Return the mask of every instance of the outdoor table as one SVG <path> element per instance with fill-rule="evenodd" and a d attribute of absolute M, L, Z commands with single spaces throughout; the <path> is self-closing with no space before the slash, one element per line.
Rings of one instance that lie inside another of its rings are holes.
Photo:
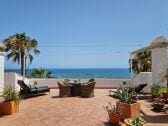
<path fill-rule="evenodd" d="M 78 82 L 74 83 L 69 83 L 69 84 L 71 87 L 71 95 L 74 96 L 81 96 L 81 85 L 84 83 Z"/>

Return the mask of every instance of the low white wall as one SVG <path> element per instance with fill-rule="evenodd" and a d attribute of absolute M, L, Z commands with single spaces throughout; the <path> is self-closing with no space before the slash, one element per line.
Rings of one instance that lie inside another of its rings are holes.
<path fill-rule="evenodd" d="M 23 80 L 27 82 L 27 84 L 34 85 L 35 80 L 37 82 L 37 86 L 49 86 L 51 88 L 58 88 L 58 86 L 57 82 L 63 82 L 64 79 L 47 78 L 28 78 L 30 79 L 24 78 L 20 75 L 16 73 L 12 72 L 5 72 L 5 86 L 12 86 L 14 88 L 19 91 L 20 89 L 20 87 L 17 82 L 19 80 Z M 96 82 L 96 86 L 94 87 L 99 88 L 117 88 L 124 85 L 123 84 L 123 81 L 126 81 L 126 85 L 123 86 L 126 86 L 130 86 L 130 79 L 104 79 L 96 78 L 95 80 Z M 87 79 L 81 79 L 81 82 L 86 82 L 89 80 Z M 75 79 L 69 79 L 73 81 Z"/>
<path fill-rule="evenodd" d="M 12 72 L 5 72 L 5 77 L 4 81 L 5 85 L 4 83 L 5 86 L 10 86 L 16 90 L 19 91 L 20 89 L 20 87 L 17 82 L 19 80 L 23 80 L 23 77 L 20 75 L 16 73 Z"/>
<path fill-rule="evenodd" d="M 5 86 L 11 86 L 17 90 L 19 91 L 20 89 L 20 87 L 17 82 L 19 80 L 23 80 L 27 82 L 29 84 L 33 85 L 35 81 L 37 82 L 37 86 L 49 86 L 51 88 L 58 88 L 58 86 L 57 82 L 63 82 L 64 79 L 46 78 L 28 78 L 30 79 L 24 78 L 20 75 L 16 73 L 12 72 L 5 72 Z M 117 88 L 121 86 L 124 87 L 130 87 L 131 85 L 131 80 L 129 79 L 115 79 L 99 78 L 95 78 L 96 83 L 95 88 Z M 141 72 L 134 80 L 134 86 L 139 85 L 137 84 L 147 83 L 148 85 L 149 86 L 145 88 L 145 91 L 149 92 L 149 88 L 152 83 L 152 73 L 150 72 Z M 81 79 L 81 82 L 86 82 L 89 80 L 87 79 Z M 126 85 L 123 85 L 123 81 L 126 81 Z M 75 79 L 69 79 L 73 81 Z"/>
<path fill-rule="evenodd" d="M 3 92 L 4 86 L 4 53 L 2 52 L 0 52 L 0 93 Z"/>
<path fill-rule="evenodd" d="M 97 78 L 95 79 L 96 83 L 95 87 L 98 88 L 119 88 L 117 87 L 123 86 L 123 81 L 126 81 L 127 86 L 130 86 L 130 79 L 103 79 Z M 32 78 L 28 80 L 30 81 L 29 82 L 32 84 L 34 84 L 34 81 L 37 81 L 38 84 L 36 85 L 41 86 L 49 86 L 51 88 L 56 88 L 58 87 L 57 83 L 58 81 L 61 82 L 65 79 L 44 79 L 38 78 L 40 79 L 36 78 Z M 89 80 L 87 79 L 81 79 L 81 82 L 86 82 Z M 70 79 L 73 80 L 75 79 Z"/>
<path fill-rule="evenodd" d="M 143 72 L 139 73 L 135 78 L 134 81 L 135 84 L 148 84 L 144 89 L 145 92 L 150 92 L 150 87 L 152 84 L 152 72 Z"/>

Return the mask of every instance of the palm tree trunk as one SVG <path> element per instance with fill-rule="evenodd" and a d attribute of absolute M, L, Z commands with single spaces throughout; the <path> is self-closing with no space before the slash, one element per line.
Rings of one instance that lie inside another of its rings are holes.
<path fill-rule="evenodd" d="M 24 68 L 26 67 L 24 67 L 25 61 L 24 57 L 25 59 L 24 52 L 21 52 L 21 75 L 24 76 L 25 74 L 25 72 Z"/>
<path fill-rule="evenodd" d="M 26 69 L 27 61 L 27 57 L 25 55 L 25 67 L 24 65 L 25 71 L 25 77 L 27 74 L 27 67 Z"/>

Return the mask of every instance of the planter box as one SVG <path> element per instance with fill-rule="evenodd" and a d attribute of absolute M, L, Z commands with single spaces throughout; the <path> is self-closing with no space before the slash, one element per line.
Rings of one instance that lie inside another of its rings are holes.
<path fill-rule="evenodd" d="M 159 104 L 155 103 L 152 105 L 153 109 L 153 110 L 157 111 L 161 111 L 163 109 L 164 105 L 165 104 Z"/>
<path fill-rule="evenodd" d="M 0 105 L 1 111 L 0 109 L 1 113 L 1 114 L 8 115 L 12 115 L 14 113 L 19 111 L 19 103 L 11 102 L 2 102 Z"/>
<path fill-rule="evenodd" d="M 140 112 L 140 103 L 136 102 L 138 103 L 128 104 L 121 102 L 117 102 L 117 104 L 120 104 L 121 114 L 121 119 L 123 120 L 127 118 L 135 118 L 139 116 Z"/>
<path fill-rule="evenodd" d="M 112 125 L 118 126 L 120 121 L 120 114 L 117 114 L 115 115 L 111 113 L 109 113 L 109 120 Z"/>
<path fill-rule="evenodd" d="M 14 102 L 14 113 L 20 112 L 19 111 L 19 103 Z"/>
<path fill-rule="evenodd" d="M 127 126 L 134 126 L 130 123 L 132 122 L 132 118 L 128 118 L 124 120 L 124 122 L 126 125 Z M 142 122 L 142 126 L 146 126 L 145 123 L 145 121 L 143 119 L 144 122 Z"/>

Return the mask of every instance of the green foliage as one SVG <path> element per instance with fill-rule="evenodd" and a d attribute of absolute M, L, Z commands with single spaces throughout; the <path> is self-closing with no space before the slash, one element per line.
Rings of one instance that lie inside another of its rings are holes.
<path fill-rule="evenodd" d="M 4 90 L 3 94 L 2 95 L 2 96 L 6 102 L 14 101 L 15 102 L 19 103 L 20 99 L 20 97 L 18 93 L 19 92 L 16 92 L 10 85 L 9 87 L 5 87 Z"/>
<path fill-rule="evenodd" d="M 146 122 L 139 117 L 138 117 L 134 119 L 130 122 L 131 126 L 143 126 L 145 123 Z"/>
<path fill-rule="evenodd" d="M 158 84 L 152 84 L 154 85 L 150 85 L 152 86 L 150 87 L 152 95 L 157 96 L 157 97 L 160 96 L 160 92 L 161 86 Z"/>
<path fill-rule="evenodd" d="M 119 104 L 115 105 L 112 105 L 109 101 L 109 106 L 103 106 L 104 110 L 108 112 L 108 114 L 115 114 L 113 115 L 121 114 L 121 112 Z"/>
<path fill-rule="evenodd" d="M 5 51 L 6 47 L 5 46 L 0 44 L 0 51 L 3 52 Z"/>
<path fill-rule="evenodd" d="M 116 94 L 119 98 L 121 101 L 122 102 L 129 104 L 132 104 L 136 102 L 133 98 L 133 94 L 134 92 L 133 90 L 130 94 L 129 91 L 129 89 L 120 87 L 116 92 Z"/>
<path fill-rule="evenodd" d="M 134 57 L 132 59 L 132 70 L 133 70 L 135 74 L 137 74 L 141 72 L 151 72 L 152 65 L 151 56 L 151 51 L 142 51 L 144 52 L 140 52 L 134 55 Z M 131 59 L 129 59 L 129 65 L 130 63 L 129 67 L 130 66 L 129 70 L 131 71 Z"/>
<path fill-rule="evenodd" d="M 41 68 L 39 69 L 35 69 L 31 72 L 33 73 L 30 73 L 29 77 L 32 78 L 53 78 L 52 73 L 51 71 L 47 71 L 46 69 Z"/>
<path fill-rule="evenodd" d="M 168 89 L 164 87 L 161 87 L 159 91 L 159 94 L 166 93 L 167 93 L 167 91 Z"/>

